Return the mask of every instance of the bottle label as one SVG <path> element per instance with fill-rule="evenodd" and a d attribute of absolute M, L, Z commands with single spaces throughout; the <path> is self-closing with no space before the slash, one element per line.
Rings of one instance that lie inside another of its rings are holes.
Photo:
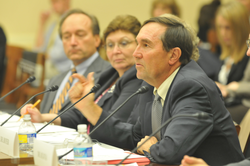
<path fill-rule="evenodd" d="M 78 149 L 78 147 L 76 148 L 77 147 L 73 148 L 74 152 L 74 157 L 77 158 L 81 158 L 92 157 L 92 147 L 82 148 L 79 147 Z"/>
<path fill-rule="evenodd" d="M 31 133 L 29 134 L 18 134 L 19 142 L 20 143 L 33 143 L 34 142 L 34 138 L 36 138 L 36 133 Z"/>

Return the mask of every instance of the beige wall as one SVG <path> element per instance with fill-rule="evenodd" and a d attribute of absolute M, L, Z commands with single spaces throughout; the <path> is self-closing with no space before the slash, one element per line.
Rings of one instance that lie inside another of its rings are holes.
<path fill-rule="evenodd" d="M 0 0 L 0 24 L 4 29 L 7 36 L 8 44 L 10 44 L 22 46 L 28 49 L 33 47 L 37 30 L 38 29 L 39 17 L 41 11 L 49 9 L 50 5 L 49 0 Z M 123 14 L 130 14 L 135 16 L 142 22 L 150 17 L 150 10 L 151 0 L 72 0 L 72 8 L 80 8 L 90 13 L 96 15 L 100 23 L 101 33 L 108 24 L 116 15 Z M 181 8 L 181 17 L 194 27 L 197 30 L 197 21 L 200 7 L 205 4 L 212 1 L 210 0 L 177 0 Z M 229 0 L 221 0 L 224 2 L 231 1 Z M 49 20 L 52 21 L 54 17 Z"/>

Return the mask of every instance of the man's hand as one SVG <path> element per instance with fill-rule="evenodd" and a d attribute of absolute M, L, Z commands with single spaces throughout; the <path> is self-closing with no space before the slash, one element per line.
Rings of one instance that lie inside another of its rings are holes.
<path fill-rule="evenodd" d="M 148 141 L 143 144 L 138 150 L 137 148 L 137 152 L 140 154 L 144 154 L 143 150 L 149 152 L 150 154 L 149 150 L 151 146 L 158 142 L 157 138 L 155 137 L 151 137 Z M 149 136 L 145 136 L 139 143 L 138 141 L 137 147 L 141 145 Z"/>
<path fill-rule="evenodd" d="M 24 106 L 21 110 L 21 115 L 23 115 L 27 113 L 30 114 L 31 118 L 31 122 L 35 123 L 39 123 L 43 122 L 41 113 L 40 112 L 35 106 L 35 108 L 31 108 L 32 106 L 32 104 L 28 104 Z"/>
<path fill-rule="evenodd" d="M 208 166 L 208 164 L 203 160 L 198 158 L 192 157 L 188 157 L 190 156 L 185 155 L 181 162 L 181 165 L 179 166 Z"/>
<path fill-rule="evenodd" d="M 87 79 L 81 75 L 77 74 L 72 75 L 73 78 L 77 78 L 79 81 L 70 89 L 69 94 L 70 99 L 72 103 L 74 103 L 76 102 L 84 96 L 89 93 L 91 89 L 94 85 L 94 81 L 93 77 L 94 73 L 92 71 L 90 74 L 89 72 Z M 90 104 L 93 104 L 94 102 L 94 94 L 91 94 L 83 100 L 76 104 L 75 107 L 79 110 L 81 111 L 82 110 Z"/>

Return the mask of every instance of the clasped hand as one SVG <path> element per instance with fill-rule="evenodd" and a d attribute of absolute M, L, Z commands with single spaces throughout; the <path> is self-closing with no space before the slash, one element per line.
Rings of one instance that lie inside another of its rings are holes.
<path fill-rule="evenodd" d="M 150 153 L 149 151 L 150 147 L 158 142 L 157 138 L 155 137 L 151 137 L 148 141 L 144 143 L 141 147 L 137 149 L 137 152 L 140 154 L 144 154 L 144 152 L 142 151 L 146 151 Z M 141 145 L 146 139 L 148 139 L 149 136 L 145 136 L 139 143 L 138 141 L 137 147 Z"/>

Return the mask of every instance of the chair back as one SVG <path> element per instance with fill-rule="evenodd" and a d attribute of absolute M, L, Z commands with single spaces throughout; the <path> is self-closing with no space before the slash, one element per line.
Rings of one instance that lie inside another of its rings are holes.
<path fill-rule="evenodd" d="M 24 82 L 26 80 L 31 76 L 35 76 L 36 78 L 36 80 L 29 84 L 25 84 L 24 86 L 20 88 L 20 98 L 19 98 L 17 103 L 17 107 L 19 107 L 25 103 L 28 99 L 37 93 L 38 93 L 44 90 L 44 84 L 43 84 L 45 76 L 45 54 L 28 51 L 24 50 L 26 51 L 23 51 L 22 57 L 19 63 L 20 73 L 20 82 Z M 42 95 L 37 97 L 33 100 L 41 99 L 42 97 Z"/>
<path fill-rule="evenodd" d="M 6 48 L 6 57 L 7 59 L 5 76 L 3 81 L 3 85 L 2 89 L 1 96 L 3 96 L 18 86 L 17 83 L 17 70 L 19 62 L 22 57 L 23 50 L 25 50 L 22 47 L 10 45 L 7 45 Z M 5 101 L 8 103 L 16 103 L 18 99 L 18 90 L 17 90 L 5 98 Z"/>
<path fill-rule="evenodd" d="M 232 122 L 234 123 L 237 133 L 238 137 L 241 129 L 241 128 L 239 124 L 238 124 L 234 121 Z"/>
<path fill-rule="evenodd" d="M 36 80 L 32 83 L 23 85 L 22 87 L 11 94 L 5 98 L 5 102 L 10 103 L 16 103 L 16 106 L 19 107 L 25 102 L 32 96 L 35 94 L 44 90 L 44 86 L 43 84 L 45 76 L 45 55 L 46 54 L 33 52 L 25 50 L 21 47 L 11 45 L 7 45 L 6 49 L 7 63 L 6 68 L 6 72 L 3 86 L 1 95 L 3 96 L 24 82 L 31 76 L 35 76 Z M 39 99 L 41 99 L 42 95 L 41 95 Z"/>

